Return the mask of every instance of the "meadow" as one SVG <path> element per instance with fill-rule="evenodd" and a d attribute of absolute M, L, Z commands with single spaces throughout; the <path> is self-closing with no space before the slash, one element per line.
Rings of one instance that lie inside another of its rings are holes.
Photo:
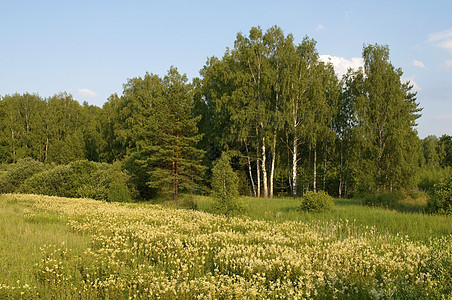
<path fill-rule="evenodd" d="M 363 207 L 352 200 L 336 200 L 336 211 L 318 214 L 299 212 L 295 199 L 241 199 L 248 208 L 243 217 L 227 217 L 211 214 L 212 199 L 208 197 L 194 197 L 199 211 L 179 209 L 170 206 L 141 203 L 110 203 L 95 200 L 12 194 L 0 195 L 0 299 L 135 299 L 351 299 L 447 299 L 452 297 L 452 217 L 428 215 L 407 209 L 391 210 Z"/>

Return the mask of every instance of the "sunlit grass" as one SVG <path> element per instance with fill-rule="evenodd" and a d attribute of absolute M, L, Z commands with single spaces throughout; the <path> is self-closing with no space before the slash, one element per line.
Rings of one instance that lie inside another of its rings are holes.
<path fill-rule="evenodd" d="M 414 240 L 401 234 L 392 234 L 382 226 L 369 226 L 386 219 L 390 223 L 404 224 L 403 217 L 417 214 L 363 207 L 356 202 L 347 200 L 337 200 L 335 212 L 321 214 L 303 213 L 297 210 L 297 199 L 265 199 L 243 198 L 248 207 L 247 215 L 240 217 L 226 217 L 188 209 L 178 209 L 169 205 L 154 205 L 143 203 L 109 203 L 88 199 L 76 199 L 30 195 L 11 195 L 0 195 L 1 227 L 2 233 L 7 232 L 0 241 L 9 245 L 1 250 L 2 271 L 9 270 L 8 277 L 0 272 L 0 299 L 135 299 L 334 299 L 426 299 L 452 296 L 452 237 L 450 233 L 439 238 Z M 199 209 L 211 210 L 212 199 L 208 197 L 195 197 Z M 431 219 L 418 219 L 430 227 Z"/>
<path fill-rule="evenodd" d="M 452 234 L 452 216 L 424 214 L 420 208 L 425 205 L 426 198 L 405 200 L 401 202 L 397 210 L 362 206 L 360 200 L 350 199 L 335 199 L 335 210 L 330 212 L 318 213 L 303 212 L 299 210 L 299 200 L 291 197 L 279 197 L 270 199 L 247 197 L 242 197 L 240 200 L 244 202 L 247 208 L 245 215 L 250 218 L 256 220 L 263 220 L 279 222 L 292 221 L 314 222 L 321 221 L 335 221 L 348 220 L 364 226 L 375 226 L 378 230 L 393 234 L 408 235 L 411 239 L 427 241 L 432 237 L 440 237 L 445 235 Z M 210 213 L 214 212 L 213 205 L 213 198 L 205 196 L 196 196 L 195 200 L 199 210 L 205 211 Z"/>
<path fill-rule="evenodd" d="M 37 284 L 34 272 L 37 263 L 39 263 L 42 257 L 42 252 L 40 248 L 47 244 L 62 244 L 63 242 L 76 253 L 81 252 L 89 246 L 89 237 L 71 232 L 67 225 L 68 217 L 60 214 L 42 211 L 34 211 L 26 207 L 23 202 L 13 199 L 4 200 L 4 196 L 0 195 L 0 283 L 14 286 L 22 283 L 27 283 L 32 286 Z"/>

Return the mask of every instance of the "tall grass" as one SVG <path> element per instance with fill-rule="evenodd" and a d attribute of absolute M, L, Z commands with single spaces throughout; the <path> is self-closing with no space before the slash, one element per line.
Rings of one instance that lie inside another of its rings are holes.
<path fill-rule="evenodd" d="M 452 234 L 452 216 L 436 215 L 426 214 L 422 213 L 420 208 L 425 205 L 425 201 L 416 199 L 412 201 L 401 202 L 397 209 L 388 209 L 363 206 L 359 200 L 351 199 L 335 199 L 335 205 L 336 209 L 330 212 L 316 213 L 304 212 L 298 209 L 300 205 L 300 200 L 289 197 L 281 197 L 270 199 L 247 197 L 240 199 L 244 202 L 247 208 L 245 215 L 254 220 L 263 220 L 279 222 L 290 221 L 317 222 L 348 220 L 357 224 L 370 227 L 374 226 L 383 233 L 387 232 L 391 234 L 407 236 L 411 239 L 416 240 L 427 241 L 431 238 Z M 196 196 L 195 201 L 199 210 L 213 213 L 213 201 L 210 197 L 200 196 Z"/>
<path fill-rule="evenodd" d="M 1 262 L 8 260 L 9 265 L 2 265 L 2 271 L 9 270 L 16 275 L 7 278 L 0 272 L 0 299 L 200 299 L 400 299 L 435 299 L 452 297 L 452 235 L 424 242 L 412 240 L 406 237 L 382 233 L 376 228 L 354 222 L 333 220 L 334 214 L 297 214 L 307 222 L 279 221 L 296 216 L 296 200 L 290 199 L 281 200 L 278 206 L 269 200 L 247 198 L 250 215 L 276 220 L 276 222 L 253 220 L 250 216 L 243 218 L 218 216 L 197 211 L 176 209 L 160 205 L 111 203 L 93 200 L 10 194 L 0 196 L 2 219 L 2 231 L 11 233 L 2 237 L 1 244 L 9 244 L 8 249 L 2 250 Z M 201 206 L 208 210 L 210 198 L 198 198 Z M 342 202 L 344 208 L 361 210 L 355 203 Z M 291 203 L 293 207 L 283 206 L 284 202 Z"/>
<path fill-rule="evenodd" d="M 71 232 L 67 224 L 68 220 L 66 216 L 46 211 L 38 211 L 29 209 L 24 203 L 16 199 L 9 199 L 5 200 L 4 196 L 0 194 L 0 283 L 12 286 L 16 286 L 26 283 L 33 286 L 37 284 L 34 274 L 36 268 L 36 264 L 40 263 L 42 256 L 41 248 L 48 244 L 56 244 L 60 245 L 64 242 L 69 247 L 76 253 L 80 253 L 89 246 L 89 237 Z"/>

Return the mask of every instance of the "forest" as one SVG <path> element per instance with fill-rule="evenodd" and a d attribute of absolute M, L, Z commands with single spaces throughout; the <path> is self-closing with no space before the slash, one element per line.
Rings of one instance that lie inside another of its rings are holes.
<path fill-rule="evenodd" d="M 418 190 L 429 191 L 446 178 L 452 163 L 452 136 L 418 138 L 415 121 L 422 115 L 412 84 L 401 80 L 403 71 L 391 63 L 389 45 L 365 44 L 362 50 L 364 66 L 356 70 L 351 69 L 339 79 L 331 63 L 322 62 L 316 49 L 316 41 L 307 36 L 297 45 L 293 36 L 276 26 L 264 31 L 259 27 L 252 27 L 248 34 L 238 33 L 234 44 L 226 48 L 223 57 L 210 57 L 200 71 L 200 77 L 191 80 L 172 66 L 164 77 L 150 73 L 126 80 L 122 95 L 112 94 L 101 108 L 85 103 L 81 104 L 68 93 L 60 93 L 48 98 L 31 93 L 4 95 L 0 97 L 0 192 L 24 191 L 52 195 L 115 199 L 115 195 L 126 193 L 126 200 L 145 200 L 163 196 L 177 200 L 179 193 L 210 194 L 214 166 L 225 152 L 238 179 L 238 190 L 241 195 L 266 198 L 277 196 L 300 196 L 307 191 L 324 191 L 332 196 L 342 198 L 361 193 L 391 193 Z M 22 177 L 15 183 L 10 175 L 13 169 Z M 69 177 L 79 183 L 68 183 Z"/>

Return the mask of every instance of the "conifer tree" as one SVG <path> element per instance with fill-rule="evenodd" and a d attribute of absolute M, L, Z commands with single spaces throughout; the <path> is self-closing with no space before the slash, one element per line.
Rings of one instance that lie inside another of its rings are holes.
<path fill-rule="evenodd" d="M 193 99 L 192 85 L 187 83 L 187 76 L 180 74 L 173 66 L 163 80 L 163 92 L 162 97 L 154 99 L 146 125 L 146 138 L 143 142 L 148 143 L 143 148 L 149 157 L 144 161 L 144 165 L 149 169 L 149 180 L 148 185 L 158 189 L 165 193 L 172 194 L 173 200 L 177 200 L 180 188 L 190 191 L 197 187 L 196 181 L 201 179 L 200 176 L 204 168 L 200 163 L 205 152 L 196 147 L 202 136 L 198 133 L 197 126 L 200 116 L 192 117 Z"/>

